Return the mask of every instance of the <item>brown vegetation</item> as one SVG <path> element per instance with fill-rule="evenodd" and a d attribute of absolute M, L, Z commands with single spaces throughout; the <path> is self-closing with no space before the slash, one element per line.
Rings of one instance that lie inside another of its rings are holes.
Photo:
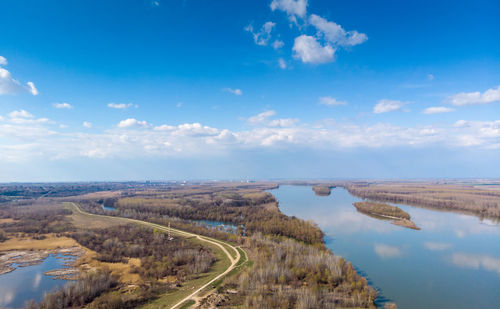
<path fill-rule="evenodd" d="M 406 212 L 400 209 L 399 207 L 381 203 L 371 202 L 366 201 L 364 202 L 357 202 L 353 204 L 358 211 L 370 214 L 375 215 L 391 218 L 396 218 L 410 220 L 410 215 Z"/>
<path fill-rule="evenodd" d="M 251 259 L 255 262 L 253 266 L 238 276 L 226 281 L 219 291 L 227 305 L 234 306 L 242 306 L 249 308 L 374 308 L 373 301 L 376 297 L 376 292 L 368 286 L 366 280 L 358 275 L 350 263 L 346 262 L 343 258 L 336 256 L 326 249 L 303 244 L 291 239 L 279 239 L 256 234 L 247 240 L 246 247 L 250 253 Z"/>
<path fill-rule="evenodd" d="M 370 199 L 384 202 L 399 203 L 416 206 L 426 207 L 443 210 L 451 210 L 470 213 L 483 217 L 487 217 L 500 218 L 500 192 L 498 184 L 487 186 L 482 186 L 476 183 L 440 183 L 418 182 L 381 182 L 379 183 L 350 183 L 345 185 L 349 192 L 357 197 Z"/>
<path fill-rule="evenodd" d="M 330 186 L 320 185 L 316 185 L 312 187 L 312 188 L 316 195 L 321 196 L 328 196 L 331 194 L 331 190 Z"/>

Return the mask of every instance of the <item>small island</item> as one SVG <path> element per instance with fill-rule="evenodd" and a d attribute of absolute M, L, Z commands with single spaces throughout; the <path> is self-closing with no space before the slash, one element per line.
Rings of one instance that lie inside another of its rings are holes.
<path fill-rule="evenodd" d="M 326 185 L 316 185 L 312 187 L 312 188 L 316 195 L 321 196 L 329 196 L 331 193 L 331 187 Z"/>
<path fill-rule="evenodd" d="M 411 218 L 409 214 L 398 207 L 382 203 L 365 201 L 363 202 L 357 202 L 353 204 L 359 212 L 366 214 L 371 216 L 384 218 L 392 220 L 392 224 L 400 226 L 417 230 L 421 230 L 411 220 Z"/>

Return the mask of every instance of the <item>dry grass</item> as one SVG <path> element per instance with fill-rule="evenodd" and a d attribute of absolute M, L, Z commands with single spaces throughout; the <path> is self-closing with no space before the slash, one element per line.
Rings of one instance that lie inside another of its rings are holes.
<path fill-rule="evenodd" d="M 77 262 L 77 266 L 81 268 L 85 272 L 96 269 L 105 269 L 110 270 L 112 274 L 117 276 L 119 281 L 126 284 L 136 284 L 142 282 L 139 274 L 134 274 L 130 272 L 132 267 L 135 266 L 140 267 L 141 263 L 139 258 L 130 258 L 127 263 L 111 263 L 98 261 L 96 258 L 98 253 L 85 247 L 83 247 L 86 252 L 85 256 Z"/>
<path fill-rule="evenodd" d="M 0 218 L 0 224 L 7 223 L 11 223 L 17 221 L 11 218 Z"/>
<path fill-rule="evenodd" d="M 66 237 L 58 237 L 54 235 L 47 235 L 47 238 L 40 240 L 30 238 L 20 237 L 13 237 L 8 240 L 4 242 L 0 243 L 0 251 L 15 250 L 49 250 L 58 248 L 79 246 L 77 242 L 74 239 Z"/>

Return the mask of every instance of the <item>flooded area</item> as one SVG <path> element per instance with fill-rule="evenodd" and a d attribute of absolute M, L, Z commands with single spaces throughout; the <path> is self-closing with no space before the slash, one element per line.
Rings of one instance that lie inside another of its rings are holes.
<path fill-rule="evenodd" d="M 401 308 L 497 308 L 500 301 L 500 223 L 490 220 L 481 220 L 477 217 L 449 212 L 443 212 L 398 204 L 394 204 L 410 214 L 412 220 L 422 230 L 414 230 L 394 225 L 390 221 L 378 219 L 358 212 L 352 204 L 362 200 L 349 194 L 347 190 L 340 188 L 333 189 L 330 196 L 317 196 L 309 186 L 279 186 L 281 188 L 269 191 L 279 200 L 279 207 L 284 214 L 316 222 L 325 234 L 326 246 L 336 254 L 342 256 L 352 263 L 361 274 L 367 278 L 372 286 L 379 290 L 380 296 L 376 303 L 380 305 L 387 301 L 393 301 Z"/>
<path fill-rule="evenodd" d="M 0 308 L 22 308 L 26 302 L 32 299 L 38 302 L 45 294 L 69 282 L 66 280 L 58 279 L 54 279 L 55 277 L 43 274 L 46 272 L 64 268 L 66 263 L 73 261 L 76 257 L 64 255 L 55 255 L 51 254 L 39 264 L 22 267 L 18 267 L 19 265 L 14 264 L 15 270 L 4 274 L 0 275 Z"/>

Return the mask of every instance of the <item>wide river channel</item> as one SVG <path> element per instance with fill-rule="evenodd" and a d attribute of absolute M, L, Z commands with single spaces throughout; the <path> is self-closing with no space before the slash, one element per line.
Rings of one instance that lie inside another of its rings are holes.
<path fill-rule="evenodd" d="M 314 221 L 325 232 L 325 245 L 336 254 L 345 258 L 353 264 L 361 275 L 365 276 L 373 287 L 380 291 L 377 303 L 382 306 L 385 301 L 394 301 L 399 309 L 426 308 L 500 308 L 500 224 L 489 220 L 480 220 L 478 217 L 402 205 L 396 205 L 410 214 L 412 219 L 421 230 L 413 230 L 391 224 L 391 222 L 370 217 L 356 211 L 352 204 L 360 199 L 349 194 L 347 190 L 340 188 L 333 189 L 330 196 L 316 196 L 311 187 L 285 185 L 270 191 L 278 200 L 281 211 L 287 215 Z"/>

